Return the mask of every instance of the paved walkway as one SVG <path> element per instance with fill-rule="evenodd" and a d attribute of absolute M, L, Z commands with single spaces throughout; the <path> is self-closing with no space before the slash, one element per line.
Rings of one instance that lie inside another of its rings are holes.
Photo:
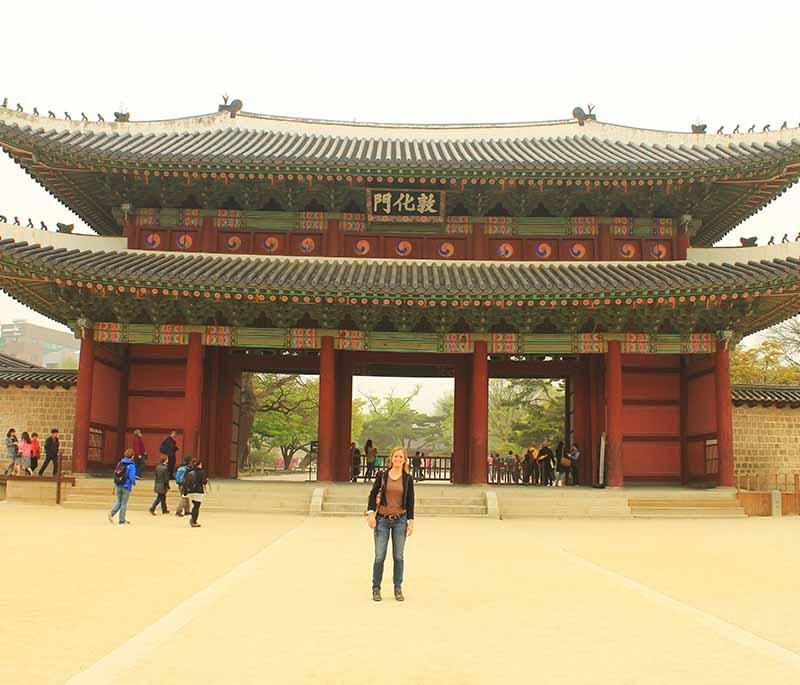
<path fill-rule="evenodd" d="M 517 521 L 420 519 L 407 547 L 406 603 L 395 603 L 387 581 L 382 604 L 370 601 L 371 537 L 361 519 L 328 519 L 209 513 L 202 529 L 190 530 L 184 520 L 135 512 L 133 526 L 112 526 L 96 512 L 1 503 L 0 524 L 6 590 L 0 597 L 0 644 L 7 645 L 2 681 L 33 683 L 371 683 L 503 683 L 508 681 L 546 683 L 751 683 L 800 677 L 799 518 L 718 521 L 614 520 L 551 520 Z"/>

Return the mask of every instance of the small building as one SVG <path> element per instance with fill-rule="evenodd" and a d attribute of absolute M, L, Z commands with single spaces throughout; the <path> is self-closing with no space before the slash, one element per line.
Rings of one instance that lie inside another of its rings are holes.
<path fill-rule="evenodd" d="M 582 482 L 715 480 L 727 487 L 735 481 L 729 355 L 737 340 L 800 311 L 800 244 L 717 249 L 711 245 L 794 184 L 800 173 L 800 135 L 796 129 L 739 134 L 664 132 L 607 124 L 576 110 L 574 118 L 542 123 L 467 125 L 366 124 L 257 115 L 226 105 L 213 115 L 158 122 L 85 122 L 44 119 L 0 108 L 0 145 L 25 171 L 84 219 L 98 236 L 51 233 L 0 222 L 0 286 L 14 298 L 71 327 L 82 340 L 75 409 L 74 472 L 91 466 L 90 440 L 100 441 L 102 462 L 111 462 L 139 427 L 152 454 L 166 430 L 179 428 L 183 452 L 203 456 L 212 475 L 236 477 L 240 378 L 244 371 L 284 371 L 320 374 L 318 478 L 325 481 L 348 480 L 352 376 L 403 369 L 410 375 L 451 375 L 455 378 L 454 482 L 486 482 L 489 376 L 564 378 L 568 394 L 563 436 L 583 446 Z"/>
<path fill-rule="evenodd" d="M 12 323 L 0 325 L 0 352 L 40 367 L 51 368 L 76 368 L 80 350 L 80 344 L 73 334 L 29 322 L 23 319 L 16 319 Z"/>

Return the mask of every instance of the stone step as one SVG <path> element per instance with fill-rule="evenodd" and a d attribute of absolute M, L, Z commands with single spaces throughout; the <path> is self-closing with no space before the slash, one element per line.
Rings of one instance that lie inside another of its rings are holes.
<path fill-rule="evenodd" d="M 632 500 L 628 500 L 629 506 L 640 508 L 679 508 L 683 507 L 696 508 L 701 508 L 705 507 L 712 508 L 720 508 L 729 507 L 736 508 L 740 506 L 737 499 L 726 500 L 717 499 L 711 500 Z"/>
<path fill-rule="evenodd" d="M 635 518 L 745 518 L 746 515 L 743 509 L 713 509 L 705 508 L 691 509 L 685 508 L 683 509 L 651 509 L 646 511 L 640 510 L 633 510 L 630 514 Z"/>
<path fill-rule="evenodd" d="M 415 505 L 415 512 L 424 515 L 435 513 L 459 515 L 466 514 L 486 514 L 486 508 L 485 504 L 481 505 L 463 504 L 431 504 L 427 505 Z M 332 503 L 323 500 L 322 512 L 330 511 L 347 512 L 353 514 L 363 514 L 365 510 L 364 503 L 353 504 L 340 502 Z"/>
<path fill-rule="evenodd" d="M 445 517 L 457 515 L 460 518 L 485 518 L 487 514 L 485 511 L 481 513 L 464 513 L 454 514 L 447 512 L 433 512 L 419 513 L 419 517 L 423 518 L 440 517 Z M 336 510 L 327 510 L 323 509 L 322 514 L 324 516 L 335 516 L 350 517 L 354 516 L 353 512 Z M 415 511 L 415 518 L 419 512 Z"/>

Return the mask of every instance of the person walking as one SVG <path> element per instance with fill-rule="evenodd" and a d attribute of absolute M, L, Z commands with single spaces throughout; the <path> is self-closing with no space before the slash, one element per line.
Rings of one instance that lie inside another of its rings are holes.
<path fill-rule="evenodd" d="M 160 446 L 160 453 L 167 457 L 167 464 L 169 480 L 173 480 L 175 475 L 176 454 L 179 449 L 175 440 L 176 431 L 172 430 L 162 442 Z"/>
<path fill-rule="evenodd" d="M 198 522 L 199 512 L 204 496 L 205 490 L 208 480 L 201 459 L 196 459 L 188 468 L 182 484 L 182 492 L 192 503 L 190 527 L 202 527 Z"/>
<path fill-rule="evenodd" d="M 544 440 L 537 456 L 537 463 L 539 464 L 540 472 L 540 485 L 552 486 L 553 482 L 552 462 L 554 459 L 554 455 L 548 444 L 548 440 Z"/>
<path fill-rule="evenodd" d="M 355 442 L 350 442 L 350 449 L 351 473 L 351 482 L 356 483 L 361 470 L 361 452 L 357 447 Z"/>
<path fill-rule="evenodd" d="M 493 480 L 493 470 L 494 466 L 493 464 L 494 460 L 491 452 L 489 452 L 487 456 L 487 482 L 492 484 Z"/>
<path fill-rule="evenodd" d="M 5 441 L 5 445 L 9 462 L 3 475 L 19 475 L 19 456 L 18 439 L 14 428 L 10 428 L 7 432 Z"/>
<path fill-rule="evenodd" d="M 558 447 L 556 451 L 556 458 L 557 462 L 556 469 L 556 486 L 561 487 L 565 486 L 566 479 L 569 472 L 571 463 L 568 455 L 564 454 L 563 443 L 558 443 L 561 448 L 560 453 Z"/>
<path fill-rule="evenodd" d="M 140 429 L 135 429 L 133 432 L 133 447 L 134 461 L 136 473 L 136 478 L 140 479 L 143 471 L 145 462 L 147 457 L 145 445 L 142 437 L 142 433 Z"/>
<path fill-rule="evenodd" d="M 187 495 L 183 493 L 182 485 L 185 478 L 186 473 L 191 465 L 192 459 L 188 454 L 184 458 L 183 463 L 177 470 L 175 476 L 176 484 L 180 496 L 180 500 L 176 512 L 176 516 L 181 517 L 190 514 L 190 508 L 189 499 Z"/>
<path fill-rule="evenodd" d="M 32 476 L 33 474 L 31 467 L 32 443 L 31 438 L 28 432 L 24 431 L 21 435 L 18 447 L 19 455 L 25 475 Z"/>
<path fill-rule="evenodd" d="M 132 490 L 136 482 L 136 469 L 133 458 L 135 453 L 131 448 L 127 448 L 123 453 L 123 457 L 118 463 L 115 468 L 113 476 L 116 500 L 114 505 L 108 515 L 108 519 L 110 523 L 114 523 L 114 517 L 119 511 L 119 524 L 128 524 L 131 522 L 126 519 L 126 513 L 128 501 Z"/>
<path fill-rule="evenodd" d="M 53 476 L 56 476 L 58 468 L 58 456 L 60 444 L 59 437 L 59 429 L 53 428 L 50 435 L 45 441 L 44 447 L 45 455 L 45 460 L 39 471 L 39 476 L 42 476 L 48 465 L 52 462 L 53 468 Z"/>
<path fill-rule="evenodd" d="M 377 449 L 373 445 L 373 441 L 369 438 L 365 445 L 364 450 L 366 461 L 366 468 L 364 477 L 364 481 L 370 480 L 374 477 L 377 453 Z"/>
<path fill-rule="evenodd" d="M 381 587 L 389 537 L 392 539 L 394 597 L 398 601 L 404 601 L 402 586 L 404 574 L 404 546 L 407 537 L 414 533 L 414 480 L 410 473 L 409 462 L 406 450 L 399 447 L 392 450 L 389 459 L 390 467 L 378 475 L 369 494 L 367 510 L 367 524 L 374 532 L 375 554 L 372 577 L 372 597 L 374 601 L 381 601 Z"/>
<path fill-rule="evenodd" d="M 157 505 L 161 505 L 162 514 L 170 513 L 167 508 L 166 495 L 170 488 L 169 483 L 168 458 L 165 454 L 161 454 L 159 463 L 155 469 L 155 473 L 154 490 L 156 494 L 156 498 L 149 509 L 151 515 L 156 516 L 155 510 Z"/>
<path fill-rule="evenodd" d="M 39 439 L 38 433 L 34 432 L 31 435 L 31 469 L 34 473 L 36 471 L 41 453 L 41 447 L 38 437 Z"/>
<path fill-rule="evenodd" d="M 416 480 L 422 480 L 422 459 L 421 452 L 417 450 L 412 460 L 413 474 L 413 478 Z"/>
<path fill-rule="evenodd" d="M 570 462 L 570 468 L 572 483 L 573 486 L 579 486 L 579 466 L 581 454 L 577 443 L 574 443 L 568 453 L 568 455 Z"/>

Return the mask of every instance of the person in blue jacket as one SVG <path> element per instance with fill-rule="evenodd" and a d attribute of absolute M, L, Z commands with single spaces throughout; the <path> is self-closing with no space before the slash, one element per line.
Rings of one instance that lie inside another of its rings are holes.
<path fill-rule="evenodd" d="M 134 451 L 129 448 L 124 451 L 123 457 L 114 469 L 114 481 L 116 501 L 108 516 L 109 522 L 113 524 L 116 513 L 119 512 L 119 524 L 127 524 L 131 523 L 125 519 L 128 500 L 131 492 L 136 482 L 136 467 L 133 459 Z"/>

